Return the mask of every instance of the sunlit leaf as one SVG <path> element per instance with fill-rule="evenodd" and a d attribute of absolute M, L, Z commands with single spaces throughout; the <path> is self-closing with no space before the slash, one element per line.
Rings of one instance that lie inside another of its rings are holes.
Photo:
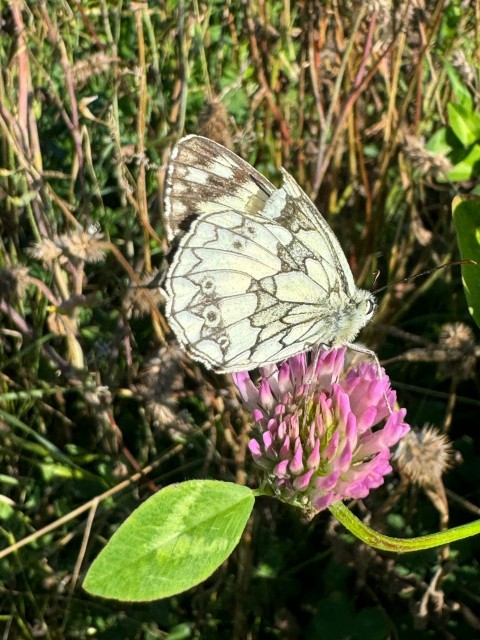
<path fill-rule="evenodd" d="M 462 105 L 458 104 L 450 103 L 447 106 L 449 117 L 449 122 L 452 129 L 455 134 L 464 146 L 467 147 L 479 140 L 480 140 L 480 114 L 473 112 Z"/>
<path fill-rule="evenodd" d="M 454 147 L 459 145 L 459 141 L 452 133 L 451 128 L 443 127 L 435 132 L 428 141 L 425 146 L 426 150 L 435 153 L 448 155 Z"/>
<path fill-rule="evenodd" d="M 480 145 L 476 143 L 469 152 L 461 161 L 454 165 L 452 169 L 447 174 L 447 178 L 452 181 L 462 181 L 469 180 L 479 175 L 480 175 Z"/>
<path fill-rule="evenodd" d="M 445 64 L 446 71 L 452 87 L 456 102 L 464 106 L 468 111 L 472 111 L 474 106 L 472 94 L 468 88 L 464 83 L 454 68 L 449 62 Z"/>
<path fill-rule="evenodd" d="M 167 597 L 189 589 L 209 577 L 231 553 L 238 543 L 252 509 L 254 501 L 253 492 L 247 487 L 225 482 L 193 480 L 167 487 L 153 496 L 144 503 L 123 523 L 91 566 L 83 586 L 90 593 L 108 598 L 130 601 L 148 601 Z"/>
<path fill-rule="evenodd" d="M 463 260 L 474 260 L 477 264 L 468 264 L 462 265 L 462 276 L 465 293 L 470 312 L 478 326 L 480 326 L 480 197 L 475 196 L 463 197 L 457 196 L 452 202 L 453 218 L 457 234 L 457 238 L 461 256 Z"/>

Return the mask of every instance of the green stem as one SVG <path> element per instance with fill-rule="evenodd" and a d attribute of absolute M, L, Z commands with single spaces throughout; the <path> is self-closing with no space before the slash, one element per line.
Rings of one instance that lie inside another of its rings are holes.
<path fill-rule="evenodd" d="M 396 538 L 383 535 L 373 530 L 362 522 L 342 503 L 338 502 L 330 506 L 329 510 L 341 524 L 362 541 L 375 548 L 393 552 L 402 553 L 429 549 L 448 544 L 480 533 L 480 520 L 453 528 L 442 532 L 409 539 Z"/>

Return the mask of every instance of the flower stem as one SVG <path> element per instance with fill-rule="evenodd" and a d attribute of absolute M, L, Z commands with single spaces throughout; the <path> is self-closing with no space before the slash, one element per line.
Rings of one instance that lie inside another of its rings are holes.
<path fill-rule="evenodd" d="M 364 542 L 373 547 L 383 550 L 401 553 L 430 549 L 472 536 L 480 533 L 480 520 L 453 528 L 445 531 L 409 539 L 396 538 L 387 536 L 379 533 L 373 530 L 362 522 L 341 502 L 337 502 L 329 507 L 330 511 L 344 527 Z"/>

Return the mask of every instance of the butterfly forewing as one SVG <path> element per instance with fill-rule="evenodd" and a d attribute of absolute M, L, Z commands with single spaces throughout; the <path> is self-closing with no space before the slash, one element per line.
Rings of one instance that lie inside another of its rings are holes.
<path fill-rule="evenodd" d="M 218 371 L 226 372 L 246 370 L 272 362 L 278 362 L 318 344 L 333 345 L 350 341 L 367 320 L 357 312 L 365 293 L 356 289 L 347 261 L 332 231 L 308 198 L 292 178 L 285 171 L 283 188 L 276 189 L 258 172 L 231 152 L 209 140 L 191 135 L 180 141 L 172 154 L 166 193 L 166 220 L 171 236 L 180 231 L 182 219 L 193 217 L 190 228 L 181 239 L 166 277 L 167 315 L 180 344 L 195 358 Z"/>
<path fill-rule="evenodd" d="M 190 135 L 179 141 L 172 152 L 166 178 L 165 203 L 165 220 L 168 239 L 172 240 L 183 228 L 185 222 L 191 222 L 198 214 L 216 211 L 255 212 L 262 209 L 269 197 L 275 190 L 274 186 L 250 165 L 229 150 L 206 138 Z"/>

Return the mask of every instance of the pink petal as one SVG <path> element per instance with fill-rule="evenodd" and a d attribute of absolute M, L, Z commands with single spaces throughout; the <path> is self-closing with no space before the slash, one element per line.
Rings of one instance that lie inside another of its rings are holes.
<path fill-rule="evenodd" d="M 275 400 L 271 389 L 268 380 L 264 378 L 261 382 L 260 386 L 259 395 L 260 404 L 261 404 L 263 408 L 270 412 L 274 406 Z"/>
<path fill-rule="evenodd" d="M 311 469 L 317 469 L 320 463 L 320 441 L 318 438 L 315 443 L 312 451 L 308 457 L 307 462 L 307 467 Z"/>
<path fill-rule="evenodd" d="M 288 460 L 283 460 L 275 466 L 273 470 L 273 472 L 276 476 L 280 478 L 284 478 L 289 477 L 287 470 L 289 462 Z"/>
<path fill-rule="evenodd" d="M 290 472 L 296 475 L 304 471 L 303 458 L 303 448 L 299 437 L 295 442 L 295 446 L 294 455 L 290 464 L 289 467 Z"/>
<path fill-rule="evenodd" d="M 290 437 L 287 435 L 284 440 L 281 448 L 280 449 L 279 454 L 280 458 L 284 458 L 290 455 L 290 446 L 291 444 Z"/>
<path fill-rule="evenodd" d="M 314 499 L 312 499 L 312 504 L 317 511 L 321 511 L 327 508 L 334 502 L 334 496 L 333 492 L 329 492 L 328 494 L 324 495 L 316 495 Z"/>
<path fill-rule="evenodd" d="M 312 476 L 315 470 L 310 470 L 302 475 L 295 478 L 293 482 L 293 486 L 296 490 L 301 491 L 305 491 L 308 487 Z"/>

